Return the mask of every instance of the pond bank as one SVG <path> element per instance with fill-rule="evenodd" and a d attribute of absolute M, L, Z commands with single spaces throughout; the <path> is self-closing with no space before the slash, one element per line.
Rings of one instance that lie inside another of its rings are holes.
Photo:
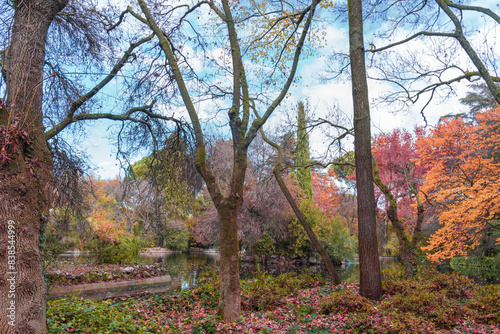
<path fill-rule="evenodd" d="M 72 264 L 58 264 L 47 268 L 47 272 L 46 277 L 49 285 L 54 286 L 62 286 L 80 284 L 86 284 L 100 282 L 106 282 L 129 281 L 135 279 L 146 279 L 159 276 L 166 275 L 168 271 L 159 263 L 148 265 L 93 265 L 95 266 Z"/>
<path fill-rule="evenodd" d="M 111 282 L 102 282 L 87 284 L 82 284 L 62 286 L 53 286 L 49 287 L 48 298 L 49 300 L 62 298 L 70 295 L 74 295 L 88 299 L 102 300 L 112 298 L 129 298 L 137 295 L 157 293 L 163 293 L 168 291 L 172 291 L 180 286 L 180 280 L 173 280 L 169 274 L 161 276 L 145 279 L 141 279 L 125 281 Z"/>

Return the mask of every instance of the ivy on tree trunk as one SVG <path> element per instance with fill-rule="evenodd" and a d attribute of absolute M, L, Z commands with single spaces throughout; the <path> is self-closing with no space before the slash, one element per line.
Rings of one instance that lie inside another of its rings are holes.
<path fill-rule="evenodd" d="M 49 27 L 58 12 L 67 4 L 67 0 L 28 0 L 26 1 L 13 1 L 15 12 L 10 44 L 6 53 L 7 65 L 4 72 L 7 86 L 7 100 L 4 106 L 0 106 L 0 148 L 8 159 L 0 163 L 0 304 L 2 308 L 0 315 L 0 333 L 46 333 L 46 307 L 47 287 L 44 277 L 40 249 L 43 245 L 42 235 L 48 212 L 53 163 L 44 135 L 42 121 L 42 88 L 46 38 Z M 7 306 L 12 307 L 8 312 Z"/>

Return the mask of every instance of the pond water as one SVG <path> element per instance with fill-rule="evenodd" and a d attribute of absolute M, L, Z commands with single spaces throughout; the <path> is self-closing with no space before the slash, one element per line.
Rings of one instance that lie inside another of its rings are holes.
<path fill-rule="evenodd" d="M 175 254 L 158 254 L 143 256 L 138 260 L 138 264 L 151 264 L 155 262 L 161 262 L 172 277 L 180 280 L 182 289 L 189 288 L 197 283 L 197 278 L 203 270 L 212 270 L 218 266 L 219 256 L 217 253 L 177 253 Z M 419 266 L 421 271 L 431 272 L 440 271 L 438 272 L 450 273 L 457 271 L 464 275 L 469 277 L 480 284 L 500 284 L 500 272 L 484 268 L 476 268 L 458 267 L 452 268 L 448 265 L 440 266 L 430 262 L 422 262 Z M 289 266 L 270 266 L 263 263 L 259 265 L 262 270 L 272 274 L 277 274 L 294 271 L 295 272 L 311 272 L 320 274 L 327 278 L 327 272 L 319 265 L 297 266 L 293 267 Z M 351 282 L 355 283 L 359 281 L 359 262 L 353 262 L 345 264 L 347 265 L 335 267 L 342 281 Z M 381 257 L 380 261 L 383 279 L 387 273 L 397 269 L 401 266 L 396 258 L 386 257 Z M 257 268 L 255 264 L 251 263 L 242 262 L 241 271 L 242 278 L 250 278 L 256 272 Z"/>
<path fill-rule="evenodd" d="M 161 263 L 166 269 L 168 274 L 175 280 L 180 280 L 180 289 L 187 289 L 196 284 L 200 273 L 205 270 L 211 270 L 218 266 L 219 254 L 217 253 L 203 253 L 159 253 L 144 255 L 140 255 L 137 261 L 137 264 L 148 265 L 155 263 Z"/>
<path fill-rule="evenodd" d="M 219 253 L 156 253 L 155 254 L 141 255 L 137 260 L 137 264 L 146 264 L 161 263 L 166 269 L 176 287 L 183 289 L 188 289 L 197 283 L 200 275 L 203 271 L 212 270 L 218 267 L 219 263 Z M 480 284 L 500 284 L 500 272 L 479 268 L 454 268 L 464 275 L 470 277 Z M 327 277 L 326 271 L 319 265 L 295 266 L 272 266 L 261 263 L 260 269 L 272 274 L 277 274 L 294 271 L 295 272 L 312 272 Z M 335 267 L 342 281 L 353 282 L 359 281 L 359 263 L 353 262 L 341 267 Z M 383 279 L 387 272 L 397 269 L 400 265 L 398 261 L 394 258 L 380 258 Z M 422 270 L 433 272 L 438 271 L 449 273 L 454 271 L 450 266 L 437 266 L 432 263 L 423 263 L 419 265 Z M 256 272 L 257 268 L 255 264 L 247 262 L 242 262 L 241 271 L 242 278 L 250 278 Z"/>

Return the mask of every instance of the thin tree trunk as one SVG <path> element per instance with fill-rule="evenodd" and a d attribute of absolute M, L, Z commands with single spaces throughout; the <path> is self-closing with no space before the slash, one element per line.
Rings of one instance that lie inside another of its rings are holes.
<path fill-rule="evenodd" d="M 282 148 L 278 145 L 267 138 L 261 128 L 260 132 L 264 141 L 278 150 L 278 156 L 277 161 L 273 170 L 273 173 L 282 191 L 293 210 L 296 216 L 306 232 L 310 240 L 320 255 L 334 284 L 340 284 L 341 280 L 335 270 L 333 264 L 325 250 L 317 238 L 314 232 L 311 228 L 305 217 L 302 213 L 296 202 L 281 176 L 281 167 L 283 156 Z"/>
<path fill-rule="evenodd" d="M 391 204 L 387 210 L 387 215 L 393 226 L 396 232 L 399 244 L 399 249 L 401 258 L 404 268 L 404 273 L 405 277 L 409 277 L 413 276 L 416 272 L 416 264 L 414 252 L 412 248 L 403 225 L 399 219 L 397 211 L 397 207 Z"/>
<path fill-rule="evenodd" d="M 2 308 L 0 312 L 0 333 L 46 333 L 46 300 L 47 288 L 44 278 L 39 246 L 44 244 L 41 238 L 48 213 L 50 189 L 53 163 L 45 139 L 42 122 L 42 95 L 43 69 L 47 31 L 56 14 L 66 5 L 67 1 L 32 1 L 14 1 L 15 12 L 11 43 L 7 52 L 7 66 L 6 70 L 7 96 L 6 107 L 0 108 L 0 127 L 5 131 L 0 140 L 0 144 L 11 161 L 0 162 L 0 304 Z M 26 131 L 26 135 L 18 134 L 14 135 L 19 144 L 6 143 L 7 134 L 17 130 Z"/>
<path fill-rule="evenodd" d="M 287 200 L 291 206 L 296 216 L 306 232 L 311 242 L 320 255 L 334 284 L 340 284 L 341 282 L 340 278 L 336 272 L 330 258 L 325 250 L 317 238 L 313 230 L 312 230 L 305 217 L 302 213 L 285 183 L 280 174 L 280 169 L 275 168 L 273 172 L 280 187 Z"/>
<path fill-rule="evenodd" d="M 422 227 L 424 215 L 424 209 L 419 193 L 416 189 L 411 183 L 410 179 L 409 186 L 410 188 L 415 197 L 417 204 L 417 219 L 413 232 L 411 246 L 412 244 L 412 249 L 415 251 L 421 239 L 422 235 Z M 413 168 L 410 175 L 412 176 L 413 174 Z"/>
<path fill-rule="evenodd" d="M 371 144 L 370 117 L 367 82 L 366 77 L 365 57 L 363 37 L 363 21 L 361 0 L 349 0 L 349 32 L 351 68 L 354 114 L 355 148 L 357 197 L 358 209 L 358 229 L 360 273 L 360 293 L 371 299 L 379 299 L 382 292 L 377 237 L 376 214 L 373 180 Z"/>

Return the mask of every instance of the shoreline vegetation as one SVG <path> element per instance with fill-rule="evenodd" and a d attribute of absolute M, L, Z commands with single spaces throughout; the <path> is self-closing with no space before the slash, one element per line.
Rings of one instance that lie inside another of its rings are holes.
<path fill-rule="evenodd" d="M 347 283 L 335 286 L 331 283 L 311 274 L 284 274 L 276 277 L 270 276 L 258 270 L 253 279 L 242 280 L 242 315 L 239 321 L 223 322 L 216 317 L 219 289 L 218 273 L 214 271 L 205 272 L 196 287 L 174 293 L 146 295 L 128 299 L 119 298 L 97 301 L 72 297 L 49 301 L 47 315 L 49 333 L 77 332 L 82 333 L 500 333 L 500 285 L 479 286 L 469 279 L 460 275 L 428 274 L 418 275 L 416 279 L 403 280 L 397 272 L 386 273 L 388 278 L 383 282 L 384 294 L 380 301 L 371 301 L 359 295 L 359 285 Z"/>

